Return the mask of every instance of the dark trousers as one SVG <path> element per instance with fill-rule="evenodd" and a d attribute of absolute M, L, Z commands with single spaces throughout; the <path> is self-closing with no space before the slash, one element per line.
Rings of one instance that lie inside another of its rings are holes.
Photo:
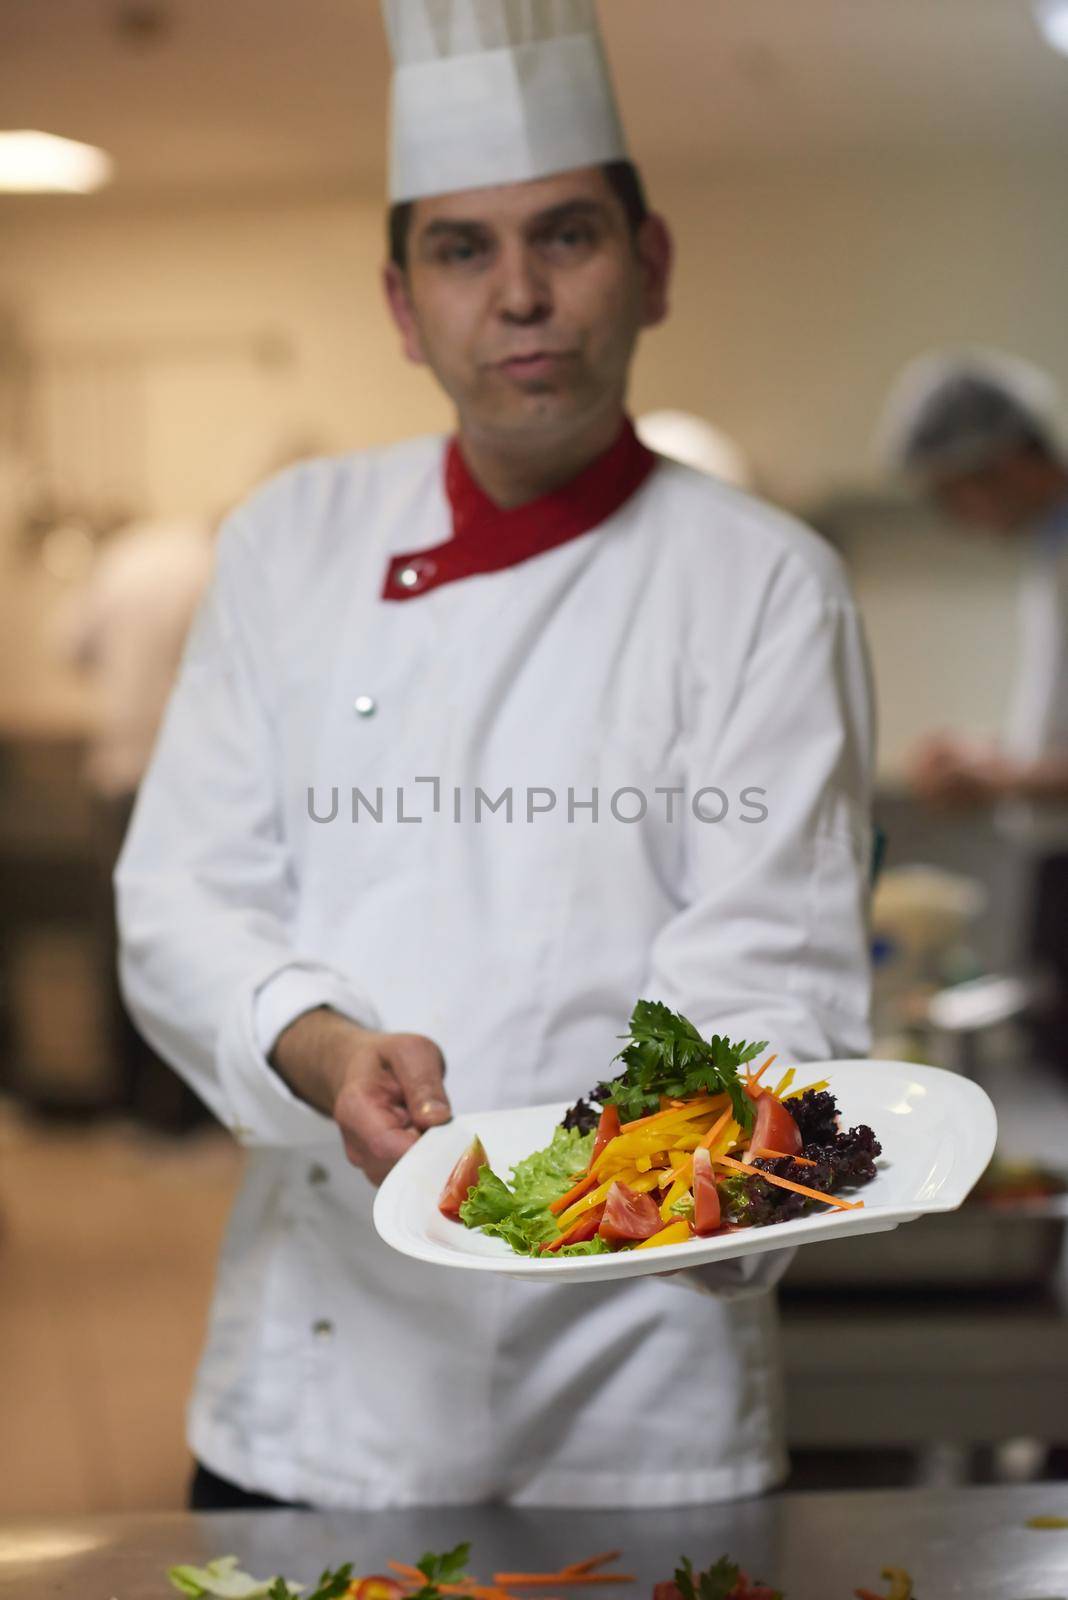
<path fill-rule="evenodd" d="M 1050 1007 L 1039 1023 L 1037 1042 L 1041 1054 L 1048 1061 L 1068 1074 L 1068 852 L 1040 858 L 1036 865 L 1033 886 L 1033 911 L 1031 929 L 1030 957 L 1035 968 L 1051 975 L 1055 985 L 1055 993 Z"/>
<path fill-rule="evenodd" d="M 197 1462 L 190 1485 L 188 1499 L 189 1509 L 196 1511 L 309 1509 L 305 1504 L 278 1500 L 269 1496 L 245 1490 L 213 1473 L 201 1464 Z"/>

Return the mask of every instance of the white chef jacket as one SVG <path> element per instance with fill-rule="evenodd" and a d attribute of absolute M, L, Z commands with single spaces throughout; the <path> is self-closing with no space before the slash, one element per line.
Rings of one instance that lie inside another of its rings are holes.
<path fill-rule="evenodd" d="M 1029 537 L 1021 578 L 1018 607 L 1018 652 L 1004 742 L 1008 752 L 1019 761 L 1031 763 L 1056 754 L 1068 756 L 1068 503 L 1038 526 Z M 1068 849 L 1068 805 L 1060 802 L 1043 803 L 1013 802 L 1001 809 L 1001 818 L 1022 843 L 1038 852 Z"/>
<path fill-rule="evenodd" d="M 87 779 L 96 792 L 110 797 L 133 796 L 147 766 L 160 721 L 174 681 L 186 635 L 213 569 L 212 530 L 206 524 L 191 520 L 137 522 L 122 530 L 103 550 L 83 590 L 72 598 L 59 626 L 63 651 L 89 672 L 94 692 L 94 716 L 87 762 Z"/>
<path fill-rule="evenodd" d="M 863 632 L 834 553 L 794 520 L 692 470 L 665 460 L 602 525 L 529 559 L 394 604 L 379 597 L 389 557 L 450 538 L 440 438 L 291 468 L 231 516 L 117 873 L 125 996 L 146 1035 L 249 1148 L 247 1172 L 227 1236 L 188 1428 L 193 1453 L 218 1474 L 271 1495 L 338 1507 L 507 1500 L 517 1504 L 648 1506 L 756 1493 L 784 1473 L 774 1304 L 766 1292 L 728 1300 L 680 1292 L 678 1278 L 560 1287 L 432 1268 L 392 1253 L 372 1230 L 372 1188 L 344 1159 L 333 1123 L 294 1097 L 268 1064 L 261 1045 L 291 1014 L 323 1002 L 370 1026 L 429 1034 L 444 1050 L 455 1111 L 571 1100 L 608 1074 L 635 999 L 660 998 L 707 1030 L 771 1042 L 786 1060 L 864 1054 L 868 1045 L 867 895 L 872 731 Z M 496 801 L 510 787 L 515 804 L 472 820 L 475 787 Z"/>

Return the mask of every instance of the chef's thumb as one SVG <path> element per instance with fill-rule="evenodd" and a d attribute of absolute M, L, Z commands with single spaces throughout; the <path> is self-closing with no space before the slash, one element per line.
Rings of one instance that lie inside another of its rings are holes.
<path fill-rule="evenodd" d="M 413 1124 L 421 1129 L 450 1121 L 452 1113 L 443 1084 L 445 1065 L 443 1054 L 433 1040 L 420 1035 L 401 1035 L 393 1038 L 389 1052 L 390 1065 L 402 1089 Z"/>

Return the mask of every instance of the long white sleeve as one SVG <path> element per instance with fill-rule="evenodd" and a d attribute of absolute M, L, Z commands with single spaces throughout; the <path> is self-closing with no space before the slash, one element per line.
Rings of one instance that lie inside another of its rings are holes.
<path fill-rule="evenodd" d="M 785 1062 L 863 1055 L 869 1047 L 870 982 L 868 917 L 871 852 L 870 813 L 873 729 L 868 663 L 861 624 L 829 552 L 817 566 L 793 553 L 784 558 L 768 596 L 729 711 L 710 717 L 701 710 L 723 698 L 702 693 L 687 730 L 685 758 L 690 791 L 713 783 L 732 798 L 753 789 L 745 816 L 768 812 L 761 821 L 687 822 L 686 904 L 655 937 L 646 994 L 686 1013 L 701 1030 L 746 1039 L 767 1039 Z M 718 800 L 710 795 L 703 809 L 714 816 Z"/>
<path fill-rule="evenodd" d="M 749 799 L 767 810 L 766 818 L 733 826 L 690 820 L 688 828 L 688 904 L 661 931 L 654 944 L 650 978 L 643 992 L 686 1013 L 703 1032 L 750 1040 L 766 1039 L 784 1063 L 866 1054 L 870 1041 L 868 1016 L 870 996 L 868 911 L 871 852 L 870 806 L 873 736 L 870 677 L 862 626 L 829 556 L 824 576 L 797 559 L 786 560 L 771 591 L 728 720 L 711 723 L 697 711 L 687 739 L 690 792 L 712 781 L 731 797 L 754 787 L 765 792 Z M 795 1252 L 773 1249 L 757 1255 L 676 1275 L 678 1285 L 735 1298 L 768 1291 L 781 1279 Z M 716 814 L 717 800 L 709 796 L 705 814 Z"/>
<path fill-rule="evenodd" d="M 296 886 L 279 816 L 279 760 L 272 718 L 272 622 L 264 556 L 239 511 L 222 531 L 215 578 L 198 615 L 116 873 L 121 946 L 120 974 L 125 1001 L 146 1037 L 242 1142 L 271 1145 L 315 1143 L 337 1137 L 332 1122 L 293 1096 L 265 1059 L 256 1030 L 256 995 L 281 973 L 299 974 L 305 1003 L 327 1004 L 367 1026 L 378 1026 L 374 1007 L 342 974 L 302 956 L 290 937 Z"/>

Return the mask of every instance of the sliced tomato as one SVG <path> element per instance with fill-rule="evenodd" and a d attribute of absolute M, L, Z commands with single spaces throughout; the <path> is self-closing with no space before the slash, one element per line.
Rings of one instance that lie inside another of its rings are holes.
<path fill-rule="evenodd" d="M 609 1142 L 620 1134 L 621 1128 L 618 1110 L 614 1104 L 610 1104 L 603 1109 L 599 1122 L 590 1164 L 592 1166 Z"/>
<path fill-rule="evenodd" d="M 710 1152 L 703 1147 L 694 1152 L 693 1170 L 694 1214 L 693 1222 L 695 1233 L 700 1236 L 706 1236 L 716 1232 L 721 1225 L 721 1210 L 719 1197 L 714 1178 Z"/>
<path fill-rule="evenodd" d="M 604 1213 L 604 1204 L 592 1208 L 575 1222 L 569 1230 L 542 1247 L 542 1253 L 552 1253 L 564 1247 L 589 1241 L 597 1235 L 599 1226 Z"/>
<path fill-rule="evenodd" d="M 488 1164 L 485 1152 L 480 1140 L 477 1136 L 453 1168 L 439 1198 L 439 1211 L 445 1216 L 453 1220 L 459 1220 L 460 1207 L 467 1198 L 470 1189 L 477 1183 L 480 1167 Z"/>
<path fill-rule="evenodd" d="M 728 1595 L 727 1600 L 781 1600 L 778 1592 L 760 1583 L 754 1584 L 744 1572 L 740 1574 L 737 1582 Z"/>
<path fill-rule="evenodd" d="M 604 1214 L 598 1229 L 599 1236 L 610 1243 L 629 1243 L 641 1241 L 660 1231 L 664 1226 L 657 1203 L 650 1194 L 637 1194 L 622 1183 L 617 1182 L 612 1185 L 606 1198 Z"/>
<path fill-rule="evenodd" d="M 407 1591 L 401 1584 L 391 1577 L 382 1575 L 370 1575 L 352 1581 L 348 1591 L 349 1600 L 402 1600 Z"/>
<path fill-rule="evenodd" d="M 801 1153 L 802 1148 L 802 1137 L 797 1124 L 787 1107 L 770 1092 L 765 1091 L 758 1097 L 755 1124 L 750 1141 L 751 1149 L 767 1149 L 791 1156 Z"/>

